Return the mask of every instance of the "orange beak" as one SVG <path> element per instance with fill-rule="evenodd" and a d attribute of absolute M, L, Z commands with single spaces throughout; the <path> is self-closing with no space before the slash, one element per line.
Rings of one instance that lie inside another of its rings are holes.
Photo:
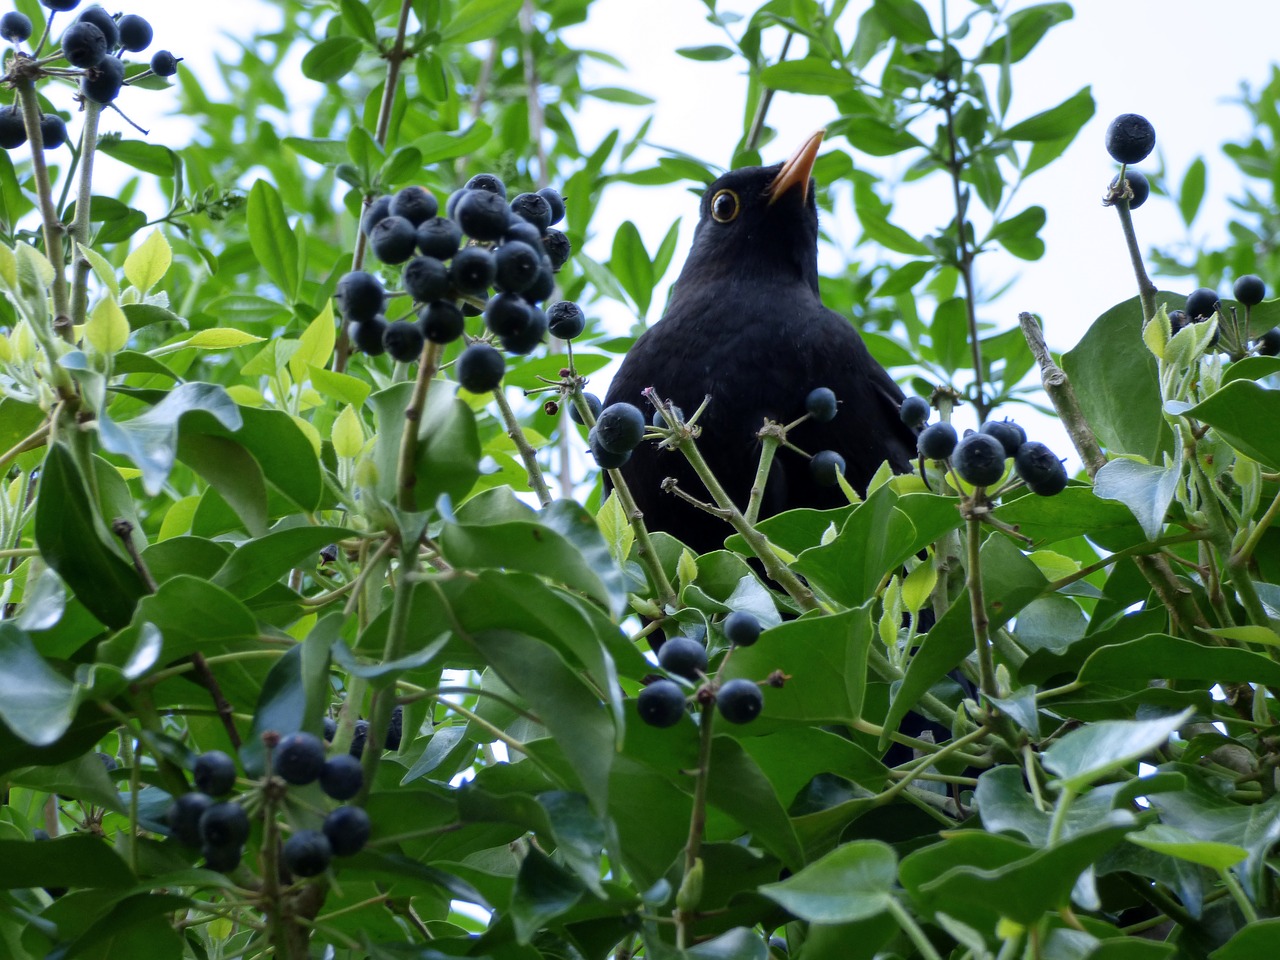
<path fill-rule="evenodd" d="M 806 200 L 813 166 L 826 131 L 824 127 L 811 135 L 785 163 L 768 188 L 770 206 L 792 188 L 798 185 L 802 186 Z"/>

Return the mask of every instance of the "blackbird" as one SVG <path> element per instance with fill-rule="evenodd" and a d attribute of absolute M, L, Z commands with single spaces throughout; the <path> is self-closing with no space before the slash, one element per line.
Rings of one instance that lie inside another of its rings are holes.
<path fill-rule="evenodd" d="M 708 395 L 711 399 L 700 419 L 699 450 L 733 501 L 745 508 L 761 451 L 758 433 L 766 418 L 785 424 L 804 416 L 806 396 L 815 388 L 829 387 L 839 400 L 838 414 L 828 422 L 806 421 L 789 433 L 789 441 L 810 454 L 832 449 L 845 459 L 847 481 L 861 493 L 885 460 L 896 472 L 907 472 L 916 450 L 916 433 L 899 418 L 902 390 L 871 355 L 850 321 L 822 305 L 817 266 L 818 218 L 811 173 L 825 130 L 812 135 L 786 163 L 733 170 L 713 182 L 703 196 L 692 248 L 675 286 L 665 317 L 636 340 L 611 384 L 605 406 L 622 400 L 651 411 L 641 392 L 650 387 L 691 415 Z M 644 442 L 620 468 L 650 529 L 668 532 L 699 553 L 719 549 L 732 530 L 726 522 L 660 489 L 663 478 L 674 477 L 682 490 L 704 501 L 710 497 L 682 454 Z M 761 518 L 795 507 L 832 508 L 848 503 L 838 486 L 821 486 L 812 476 L 807 458 L 782 446 L 774 459 L 761 506 Z"/>

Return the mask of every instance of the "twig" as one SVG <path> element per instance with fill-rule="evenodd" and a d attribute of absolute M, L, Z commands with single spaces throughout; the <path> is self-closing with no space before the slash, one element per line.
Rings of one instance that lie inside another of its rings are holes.
<path fill-rule="evenodd" d="M 1091 478 L 1107 462 L 1097 440 L 1084 415 L 1066 373 L 1053 360 L 1036 317 L 1027 311 L 1018 314 L 1021 329 L 1030 349 L 1040 366 L 1042 383 Z"/>
<path fill-rule="evenodd" d="M 1113 204 L 1119 216 L 1127 247 L 1137 283 L 1144 321 L 1150 321 L 1155 315 L 1157 289 L 1147 274 L 1145 266 L 1134 228 L 1128 199 L 1122 199 Z"/>
<path fill-rule="evenodd" d="M 765 119 L 772 102 L 775 92 L 772 88 L 764 87 L 747 135 L 745 139 L 744 146 L 748 152 L 757 149 L 763 131 Z M 794 34 L 788 32 L 784 40 L 777 62 L 781 63 L 786 59 Z"/>
<path fill-rule="evenodd" d="M 505 395 L 504 389 L 501 384 L 491 392 L 497 402 L 509 438 L 513 441 L 525 467 L 530 485 L 537 496 L 542 507 L 548 506 L 553 499 L 537 459 L 537 455 L 524 433 L 521 425 Z"/>
<path fill-rule="evenodd" d="M 431 382 L 438 370 L 443 346 L 434 342 L 428 342 L 422 354 L 411 400 L 404 413 L 405 421 L 401 441 L 397 474 L 398 504 L 402 510 L 413 511 L 417 509 L 415 488 L 417 480 L 416 463 L 419 446 L 419 426 Z"/>

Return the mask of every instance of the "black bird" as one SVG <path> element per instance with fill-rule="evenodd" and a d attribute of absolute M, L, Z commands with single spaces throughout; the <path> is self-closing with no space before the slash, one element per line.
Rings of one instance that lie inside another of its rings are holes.
<path fill-rule="evenodd" d="M 804 415 L 807 395 L 818 386 L 832 389 L 840 403 L 836 418 L 824 424 L 809 420 L 792 431 L 788 439 L 810 455 L 829 448 L 844 457 L 848 482 L 861 493 L 885 460 L 896 472 L 907 472 L 916 453 L 916 434 L 899 419 L 902 390 L 870 354 L 850 321 L 824 306 L 820 299 L 817 263 L 818 215 L 810 174 L 825 131 L 818 131 L 786 163 L 733 170 L 713 182 L 703 196 L 693 246 L 676 284 L 665 317 L 636 341 L 611 384 L 605 405 L 624 400 L 652 414 L 641 392 L 649 387 L 691 416 L 708 394 L 711 400 L 700 420 L 699 450 L 734 502 L 744 509 L 757 468 L 760 444 L 757 434 L 766 418 L 785 424 Z M 682 490 L 702 500 L 711 499 L 683 456 L 646 442 L 636 449 L 621 470 L 650 529 L 668 532 L 699 553 L 719 549 L 732 530 L 727 523 L 659 488 L 664 478 L 674 477 Z M 795 507 L 832 508 L 847 503 L 839 488 L 816 484 L 806 458 L 784 447 L 778 450 L 761 504 L 761 518 Z"/>

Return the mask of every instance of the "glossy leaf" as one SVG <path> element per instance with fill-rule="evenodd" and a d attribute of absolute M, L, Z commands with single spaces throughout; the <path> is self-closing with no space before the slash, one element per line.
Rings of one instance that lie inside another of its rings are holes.
<path fill-rule="evenodd" d="M 868 918 L 886 910 L 896 876 L 897 857 L 888 845 L 874 841 L 860 841 L 845 844 L 785 880 L 761 888 L 762 893 L 780 904 L 793 914 L 811 922 L 844 923 Z"/>

